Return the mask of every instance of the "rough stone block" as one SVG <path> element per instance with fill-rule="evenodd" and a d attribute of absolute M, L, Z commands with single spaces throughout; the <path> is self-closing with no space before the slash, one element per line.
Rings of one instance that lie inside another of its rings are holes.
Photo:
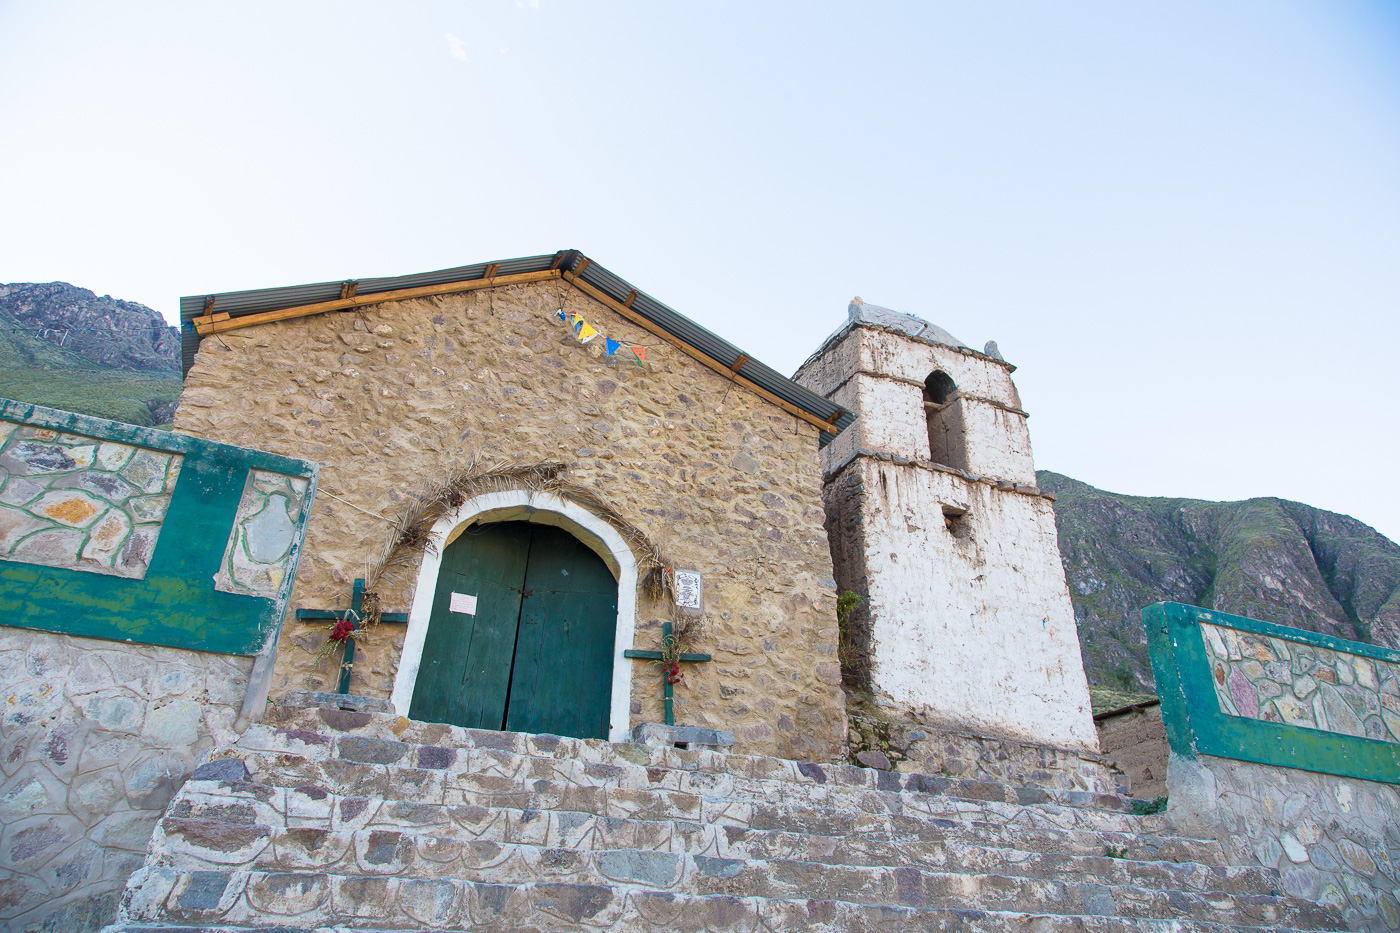
<path fill-rule="evenodd" d="M 213 780 L 230 783 L 248 780 L 249 772 L 244 760 L 237 758 L 224 758 L 204 763 L 195 769 L 191 776 L 192 780 Z"/>
<path fill-rule="evenodd" d="M 638 724 L 632 728 L 629 738 L 635 744 L 667 748 L 696 748 L 725 749 L 733 747 L 735 740 L 733 732 L 690 726 L 669 726 L 657 723 L 646 722 Z"/>
<path fill-rule="evenodd" d="M 303 690 L 287 693 L 278 699 L 277 703 L 282 706 L 370 712 L 391 712 L 391 706 L 386 698 Z"/>

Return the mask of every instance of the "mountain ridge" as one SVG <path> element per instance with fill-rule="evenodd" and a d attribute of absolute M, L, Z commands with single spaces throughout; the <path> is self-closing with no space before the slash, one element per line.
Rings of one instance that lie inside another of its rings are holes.
<path fill-rule="evenodd" d="M 1114 494 L 1051 471 L 1038 471 L 1040 488 L 1057 495 L 1055 509 L 1060 551 L 1074 607 L 1086 672 L 1092 684 L 1133 692 L 1153 689 L 1151 668 L 1139 614 L 1142 607 L 1158 601 L 1176 601 L 1358 641 L 1400 648 L 1400 546 L 1356 518 L 1269 496 L 1232 502 Z"/>

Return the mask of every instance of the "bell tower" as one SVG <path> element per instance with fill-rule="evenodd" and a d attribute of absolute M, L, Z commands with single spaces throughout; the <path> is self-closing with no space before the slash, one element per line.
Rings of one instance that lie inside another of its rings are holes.
<path fill-rule="evenodd" d="M 923 319 L 856 300 L 849 305 L 848 319 L 796 373 L 796 381 L 852 411 L 857 418 L 822 450 L 824 501 L 838 589 L 859 593 L 864 603 L 848 621 L 845 680 L 871 692 L 882 707 L 911 712 L 930 724 L 1078 750 L 1097 749 L 1073 612 L 1061 564 L 1051 497 L 1037 489 L 1027 421 L 1007 363 L 992 342 L 979 352 Z"/>

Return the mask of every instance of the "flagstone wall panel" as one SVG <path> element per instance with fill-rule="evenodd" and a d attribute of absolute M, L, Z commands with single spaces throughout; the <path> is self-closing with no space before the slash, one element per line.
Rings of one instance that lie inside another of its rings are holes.
<path fill-rule="evenodd" d="M 303 508 L 270 530 L 266 517 L 251 515 L 249 527 L 272 547 L 272 537 L 288 545 L 274 560 L 288 585 L 232 592 L 215 584 L 250 470 L 281 474 L 304 490 L 314 487 L 317 466 L 307 461 L 0 398 L 0 624 L 119 641 L 239 654 L 256 654 L 270 646 L 290 593 L 290 575 L 310 513 L 310 496 L 298 493 Z M 253 560 L 247 571 L 271 580 L 272 563 L 257 572 Z"/>
<path fill-rule="evenodd" d="M 1400 853 L 1400 752 L 1387 714 L 1395 709 L 1400 652 L 1177 603 L 1159 603 L 1142 610 L 1170 753 L 1167 775 L 1169 821 L 1180 831 L 1219 838 L 1241 864 L 1251 861 L 1280 870 L 1286 892 L 1338 905 L 1351 930 L 1400 931 L 1400 903 L 1396 899 Z"/>
<path fill-rule="evenodd" d="M 399 302 L 234 330 L 202 343 L 175 417 L 176 431 L 320 461 L 322 490 L 292 595 L 293 608 L 347 609 L 353 581 L 384 546 L 390 525 L 412 494 L 471 461 L 566 462 L 568 479 L 594 487 L 679 564 L 705 574 L 705 629 L 696 649 L 713 653 L 714 663 L 688 666 L 676 693 L 677 722 L 734 731 L 740 751 L 822 760 L 840 757 L 845 725 L 836 642 L 834 579 L 824 529 L 816 430 L 569 287 L 550 282 Z M 313 663 L 328 634 L 326 627 L 287 620 L 272 693 L 336 688 L 333 663 Z M 358 644 L 351 693 L 390 696 L 405 629 L 385 624 Z M 661 674 L 653 665 L 635 660 L 631 721 L 661 721 Z M 561 307 L 579 313 L 607 339 L 649 347 L 643 366 L 624 349 L 609 358 L 602 337 L 582 345 L 556 314 Z M 639 597 L 635 648 L 656 649 L 669 610 Z M 408 611 L 417 568 L 409 567 L 383 588 L 385 611 Z"/>
<path fill-rule="evenodd" d="M 143 580 L 183 461 L 183 456 L 10 421 L 0 421 L 0 557 L 14 561 Z"/>

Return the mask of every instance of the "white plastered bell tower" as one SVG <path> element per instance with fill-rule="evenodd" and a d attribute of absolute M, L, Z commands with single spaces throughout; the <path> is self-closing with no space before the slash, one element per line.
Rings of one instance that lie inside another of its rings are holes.
<path fill-rule="evenodd" d="M 1052 503 L 1036 486 L 1027 419 L 1006 363 L 991 343 L 980 353 L 920 318 L 856 301 L 851 302 L 848 321 L 798 370 L 795 380 L 852 411 L 857 419 L 823 449 L 824 500 L 838 588 L 859 593 L 865 601 L 856 618 L 856 645 L 870 689 L 886 707 L 910 711 L 931 724 L 1078 750 L 1098 749 L 1073 613 L 1060 559 Z"/>

